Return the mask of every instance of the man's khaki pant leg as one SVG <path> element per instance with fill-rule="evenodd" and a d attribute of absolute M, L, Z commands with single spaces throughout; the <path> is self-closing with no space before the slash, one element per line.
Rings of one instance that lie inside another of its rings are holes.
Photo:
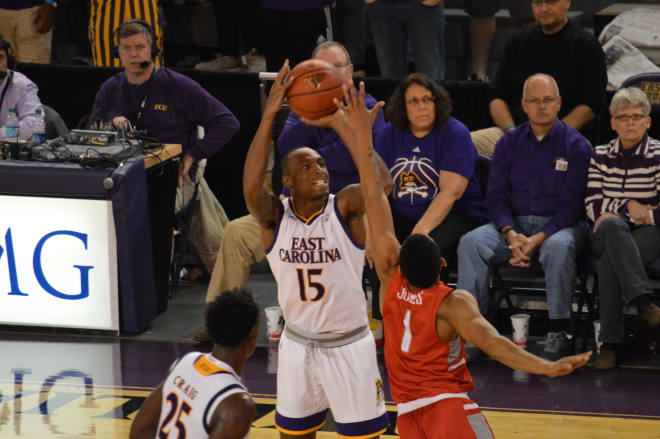
<path fill-rule="evenodd" d="M 498 126 L 479 130 L 471 132 L 471 135 L 473 143 L 478 152 L 491 157 L 494 151 L 497 141 L 505 134 Z"/>
<path fill-rule="evenodd" d="M 250 265 L 263 259 L 265 255 L 265 251 L 261 237 L 260 228 L 255 218 L 251 214 L 231 221 L 227 224 L 208 288 L 206 301 L 211 302 L 223 291 L 230 289 L 244 287 L 249 277 Z"/>
<path fill-rule="evenodd" d="M 12 47 L 17 56 L 17 61 L 24 63 L 32 63 L 51 64 L 52 27 L 48 32 L 41 34 L 36 31 L 33 24 L 34 18 L 39 6 L 16 11 L 16 18 L 17 22 L 16 29 L 16 44 Z"/>

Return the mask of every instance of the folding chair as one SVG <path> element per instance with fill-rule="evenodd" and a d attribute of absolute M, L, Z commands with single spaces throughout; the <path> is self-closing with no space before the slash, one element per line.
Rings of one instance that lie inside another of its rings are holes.
<path fill-rule="evenodd" d="M 636 87 L 645 92 L 651 104 L 651 114 L 652 122 L 647 134 L 656 139 L 660 139 L 660 72 L 656 72 L 652 73 L 643 73 L 632 76 L 625 80 L 621 87 L 621 88 L 632 87 Z"/>

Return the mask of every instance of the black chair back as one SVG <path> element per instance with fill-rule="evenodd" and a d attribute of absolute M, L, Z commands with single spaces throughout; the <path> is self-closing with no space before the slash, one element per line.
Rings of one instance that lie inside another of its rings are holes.
<path fill-rule="evenodd" d="M 632 87 L 637 87 L 646 93 L 651 105 L 651 115 L 652 121 L 651 126 L 648 132 L 650 136 L 656 139 L 660 139 L 660 72 L 654 72 L 652 73 L 643 73 L 632 76 L 624 81 L 621 88 Z"/>

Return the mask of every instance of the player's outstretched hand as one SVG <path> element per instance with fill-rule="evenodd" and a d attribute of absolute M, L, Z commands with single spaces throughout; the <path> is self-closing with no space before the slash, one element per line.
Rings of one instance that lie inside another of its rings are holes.
<path fill-rule="evenodd" d="M 301 118 L 304 123 L 312 126 L 329 127 L 335 130 L 344 141 L 349 148 L 354 144 L 355 135 L 358 130 L 364 129 L 370 131 L 377 117 L 378 113 L 385 103 L 380 101 L 371 109 L 366 108 L 364 101 L 365 94 L 365 87 L 363 82 L 359 84 L 359 97 L 352 82 L 350 86 L 343 85 L 344 100 L 341 102 L 337 99 L 333 100 L 338 109 L 333 114 L 316 119 Z"/>
<path fill-rule="evenodd" d="M 272 117 L 280 110 L 286 91 L 290 86 L 291 82 L 287 75 L 289 74 L 290 68 L 288 58 L 284 63 L 279 71 L 275 80 L 270 90 L 270 92 L 264 108 L 264 114 L 268 113 Z"/>
<path fill-rule="evenodd" d="M 576 369 L 585 365 L 591 356 L 593 351 L 588 351 L 583 353 L 571 356 L 563 357 L 549 365 L 546 375 L 550 377 L 554 377 L 566 375 L 572 372 Z"/>

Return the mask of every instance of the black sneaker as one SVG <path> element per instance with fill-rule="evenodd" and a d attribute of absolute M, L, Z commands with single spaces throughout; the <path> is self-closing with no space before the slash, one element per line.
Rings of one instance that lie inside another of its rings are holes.
<path fill-rule="evenodd" d="M 569 349 L 570 337 L 565 331 L 561 331 L 559 332 L 549 332 L 546 334 L 545 345 L 544 349 L 541 355 L 541 357 L 550 361 L 556 361 L 567 353 Z"/>

